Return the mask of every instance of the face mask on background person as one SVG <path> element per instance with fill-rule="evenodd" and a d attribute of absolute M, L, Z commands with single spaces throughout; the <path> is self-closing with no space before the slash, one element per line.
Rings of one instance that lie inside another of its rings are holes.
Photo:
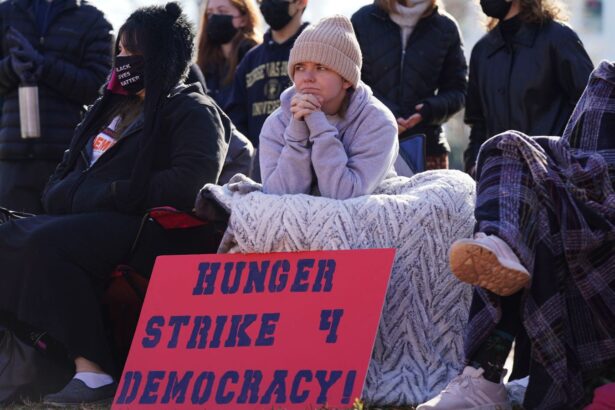
<path fill-rule="evenodd" d="M 131 55 L 129 56 L 116 56 L 115 63 L 115 72 L 121 87 L 129 94 L 133 95 L 143 90 L 145 86 L 144 79 L 144 69 L 145 61 L 143 55 Z"/>
<path fill-rule="evenodd" d="M 233 24 L 233 15 L 212 14 L 208 17 L 207 28 L 207 35 L 212 44 L 220 45 L 230 42 L 238 31 L 238 30 Z"/>
<path fill-rule="evenodd" d="M 501 20 L 507 15 L 512 5 L 512 0 L 480 0 L 480 4 L 483 11 L 487 16 Z"/>
<path fill-rule="evenodd" d="M 266 22 L 272 30 L 279 30 L 285 27 L 292 19 L 294 16 L 289 15 L 289 7 L 291 2 L 280 0 L 263 0 L 260 4 L 260 10 Z"/>

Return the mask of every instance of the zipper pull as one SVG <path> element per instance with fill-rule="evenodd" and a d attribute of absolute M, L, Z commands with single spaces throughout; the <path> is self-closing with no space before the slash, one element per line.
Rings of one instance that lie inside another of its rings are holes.
<path fill-rule="evenodd" d="M 44 45 L 45 39 L 44 35 L 43 37 L 42 35 L 39 40 L 40 45 Z"/>

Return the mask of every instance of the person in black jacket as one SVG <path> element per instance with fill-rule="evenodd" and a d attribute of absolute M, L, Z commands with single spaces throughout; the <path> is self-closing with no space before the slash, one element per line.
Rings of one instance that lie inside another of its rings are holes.
<path fill-rule="evenodd" d="M 471 128 L 469 145 L 464 154 L 465 170 L 474 176 L 476 162 L 480 147 L 488 139 L 506 130 L 516 130 L 529 135 L 560 136 L 574 108 L 584 89 L 593 67 L 592 63 L 577 34 L 568 26 L 560 22 L 564 18 L 559 0 L 481 0 L 482 11 L 491 18 L 489 25 L 490 31 L 478 41 L 471 53 L 468 95 L 464 120 Z"/>
<path fill-rule="evenodd" d="M 84 107 L 95 100 L 111 66 L 112 37 L 111 33 L 112 27 L 101 12 L 86 1 L 70 0 L 9 0 L 0 4 L 0 95 L 6 100 L 3 108 L 0 129 L 0 206 L 35 213 L 42 212 L 40 197 L 46 182 L 68 146 L 74 129 L 83 116 Z M 37 138 L 21 139 L 18 94 L 18 86 L 24 82 L 38 85 L 41 136 Z"/>
<path fill-rule="evenodd" d="M 448 153 L 450 149 L 440 126 L 464 107 L 467 82 L 467 67 L 460 33 L 455 19 L 437 7 L 435 0 L 375 0 L 374 4 L 363 7 L 354 14 L 351 19 L 363 54 L 362 80 L 372 88 L 374 95 L 390 109 L 398 120 L 399 138 L 417 134 L 426 134 L 427 169 L 448 168 Z"/>
<path fill-rule="evenodd" d="M 172 206 L 181 210 L 191 210 L 197 191 L 206 183 L 217 183 L 226 154 L 231 130 L 230 121 L 210 97 L 204 95 L 199 84 L 187 86 L 181 84 L 192 56 L 194 34 L 191 26 L 178 4 L 170 3 L 165 6 L 146 7 L 134 12 L 119 31 L 114 70 L 103 96 L 93 105 L 77 128 L 69 149 L 45 189 L 43 201 L 47 214 L 8 222 L 0 226 L 0 314 L 9 315 L 47 334 L 64 345 L 75 362 L 76 374 L 63 390 L 44 398 L 49 404 L 65 406 L 112 399 L 116 386 L 112 378 L 114 365 L 103 327 L 99 299 L 105 282 L 114 267 L 127 259 L 146 210 L 157 206 Z"/>
<path fill-rule="evenodd" d="M 213 97 L 220 107 L 224 107 L 230 96 L 233 80 L 237 66 L 250 49 L 260 43 L 261 39 L 258 30 L 259 19 L 258 12 L 252 0 L 208 0 L 201 21 L 201 26 L 198 42 L 197 63 L 204 75 L 207 83 L 208 94 Z"/>

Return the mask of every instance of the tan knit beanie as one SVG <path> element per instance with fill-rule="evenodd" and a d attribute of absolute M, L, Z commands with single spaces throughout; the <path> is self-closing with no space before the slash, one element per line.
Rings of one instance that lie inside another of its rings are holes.
<path fill-rule="evenodd" d="M 343 15 L 337 15 L 321 19 L 317 24 L 308 26 L 297 38 L 291 51 L 288 63 L 288 71 L 292 80 L 294 73 L 295 65 L 304 62 L 313 62 L 322 64 L 334 70 L 356 88 L 359 81 L 362 62 L 361 51 L 350 20 Z"/>

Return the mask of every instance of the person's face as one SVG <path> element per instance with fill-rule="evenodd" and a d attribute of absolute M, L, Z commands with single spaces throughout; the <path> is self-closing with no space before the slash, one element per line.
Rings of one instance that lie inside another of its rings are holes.
<path fill-rule="evenodd" d="M 288 13 L 290 17 L 296 18 L 301 16 L 302 12 L 305 8 L 307 4 L 307 0 L 257 0 L 257 4 L 260 6 L 264 2 L 283 4 L 287 5 L 288 9 Z"/>
<path fill-rule="evenodd" d="M 246 16 L 241 14 L 240 10 L 232 4 L 230 0 L 209 0 L 207 4 L 206 14 L 209 16 L 214 14 L 225 15 L 229 15 L 233 17 L 232 23 L 235 28 L 240 28 L 245 27 L 247 23 Z"/>
<path fill-rule="evenodd" d="M 351 87 L 351 83 L 343 79 L 338 73 L 327 67 L 321 64 L 312 62 L 303 62 L 295 65 L 293 80 L 298 91 L 305 94 L 312 94 L 322 98 L 322 104 L 325 105 L 331 102 L 341 100 L 345 94 L 347 89 Z"/>
<path fill-rule="evenodd" d="M 133 55 L 132 53 L 125 48 L 123 39 L 120 39 L 120 41 L 118 45 L 119 51 L 118 49 L 119 53 L 117 55 L 121 57 Z"/>
<path fill-rule="evenodd" d="M 133 53 L 126 48 L 124 44 L 124 39 L 120 37 L 120 40 L 118 44 L 118 52 L 117 56 L 122 57 L 131 56 L 136 54 L 134 53 Z M 142 90 L 135 94 L 141 98 L 144 98 L 145 94 L 145 89 Z"/>

